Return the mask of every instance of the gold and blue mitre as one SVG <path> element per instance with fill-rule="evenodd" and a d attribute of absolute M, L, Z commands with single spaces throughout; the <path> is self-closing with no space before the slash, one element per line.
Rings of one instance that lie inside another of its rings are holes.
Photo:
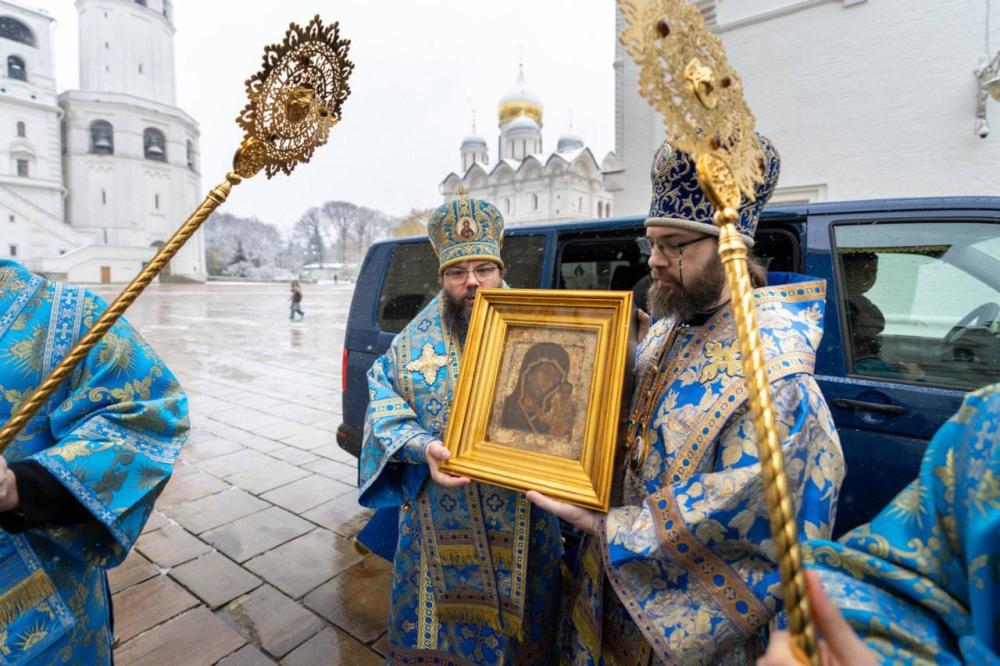
<path fill-rule="evenodd" d="M 645 223 L 645 227 L 677 227 L 717 236 L 720 228 L 712 221 L 716 210 L 699 185 L 696 173 L 696 164 L 687 154 L 673 148 L 665 141 L 654 156 L 651 174 L 652 196 L 650 211 Z M 755 190 L 756 198 L 754 202 L 743 201 L 739 211 L 740 215 L 737 227 L 748 247 L 752 247 L 760 213 L 772 195 L 778 181 L 780 170 L 780 156 L 775 148 L 767 138 L 758 134 L 764 155 L 762 165 L 763 181 Z"/>
<path fill-rule="evenodd" d="M 453 265 L 468 261 L 492 261 L 503 267 L 500 251 L 502 246 L 504 227 L 503 217 L 496 207 L 488 201 L 470 198 L 461 188 L 454 199 L 436 209 L 428 224 L 428 237 L 440 262 L 439 273 Z"/>

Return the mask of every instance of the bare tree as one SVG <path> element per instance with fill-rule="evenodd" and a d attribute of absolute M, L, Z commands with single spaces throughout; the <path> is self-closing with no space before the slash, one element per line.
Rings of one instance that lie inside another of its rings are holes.
<path fill-rule="evenodd" d="M 326 257 L 330 238 L 330 221 L 323 208 L 313 207 L 306 211 L 295 224 L 292 235 L 294 241 L 304 247 L 307 260 L 311 262 L 318 262 L 321 266 Z"/>

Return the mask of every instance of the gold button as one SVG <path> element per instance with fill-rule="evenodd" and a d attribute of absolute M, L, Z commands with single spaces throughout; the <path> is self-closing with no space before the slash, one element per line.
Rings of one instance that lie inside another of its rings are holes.
<path fill-rule="evenodd" d="M 407 502 L 402 505 L 403 512 L 409 512 L 411 508 L 411 502 Z"/>

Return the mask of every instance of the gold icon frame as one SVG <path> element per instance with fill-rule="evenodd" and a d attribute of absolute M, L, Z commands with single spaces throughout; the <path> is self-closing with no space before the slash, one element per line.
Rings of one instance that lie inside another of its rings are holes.
<path fill-rule="evenodd" d="M 444 443 L 453 456 L 441 466 L 444 471 L 519 491 L 536 490 L 557 500 L 604 512 L 609 509 L 625 376 L 629 360 L 630 325 L 632 318 L 632 292 L 612 291 L 514 289 L 482 289 L 477 292 Z M 537 330 L 537 341 L 543 342 L 556 331 L 574 331 L 597 335 L 596 350 L 587 378 L 589 385 L 579 458 L 573 459 L 491 441 L 487 437 L 495 406 L 502 365 L 514 328 Z"/>

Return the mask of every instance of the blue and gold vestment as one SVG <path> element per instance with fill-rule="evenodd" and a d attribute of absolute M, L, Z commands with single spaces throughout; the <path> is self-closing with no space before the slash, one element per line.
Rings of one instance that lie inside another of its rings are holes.
<path fill-rule="evenodd" d="M 188 429 L 186 398 L 176 380 L 151 348 L 121 319 L 92 351 L 2 455 L 10 462 L 35 461 L 60 482 L 93 517 L 84 523 L 29 529 L 19 534 L 0 532 L 0 663 L 48 663 L 110 664 L 112 647 L 110 601 L 106 570 L 121 563 L 141 532 L 158 495 L 167 482 Z M 100 315 L 106 306 L 99 298 L 81 289 L 35 276 L 13 261 L 0 261 L 0 421 L 6 421 Z"/>
<path fill-rule="evenodd" d="M 671 318 L 655 322 L 637 352 L 637 387 L 656 372 L 661 392 L 655 393 L 644 437 L 649 446 L 643 464 L 625 474 L 622 507 L 612 509 L 599 525 L 599 539 L 590 539 L 584 549 L 563 638 L 564 660 L 574 664 L 744 663 L 761 651 L 767 624 L 780 609 L 780 582 L 765 504 L 760 466 L 748 406 L 740 352 L 731 311 L 728 305 L 699 326 L 686 326 Z M 812 373 L 821 335 L 826 284 L 797 276 L 783 276 L 790 281 L 753 291 L 775 403 L 778 427 L 801 533 L 821 538 L 829 535 L 845 465 L 833 421 Z M 643 400 L 638 389 L 634 401 Z"/>
<path fill-rule="evenodd" d="M 981 666 L 1000 664 L 1000 384 L 969 394 L 957 414 L 939 429 L 926 450 L 918 477 L 870 523 L 854 529 L 836 542 L 811 541 L 804 544 L 805 558 L 814 560 L 827 593 L 857 633 L 888 664 L 967 664 Z"/>
<path fill-rule="evenodd" d="M 556 518 L 532 507 L 523 494 L 475 481 L 464 488 L 449 489 L 430 481 L 423 450 L 431 441 L 443 438 L 459 369 L 460 343 L 443 315 L 443 295 L 437 295 L 394 340 L 388 352 L 376 360 L 368 375 L 370 400 L 360 461 L 361 504 L 377 508 L 401 506 L 398 543 L 395 551 L 391 614 L 389 620 L 390 664 L 492 665 L 553 663 L 555 645 L 559 587 L 559 563 L 563 548 Z"/>

